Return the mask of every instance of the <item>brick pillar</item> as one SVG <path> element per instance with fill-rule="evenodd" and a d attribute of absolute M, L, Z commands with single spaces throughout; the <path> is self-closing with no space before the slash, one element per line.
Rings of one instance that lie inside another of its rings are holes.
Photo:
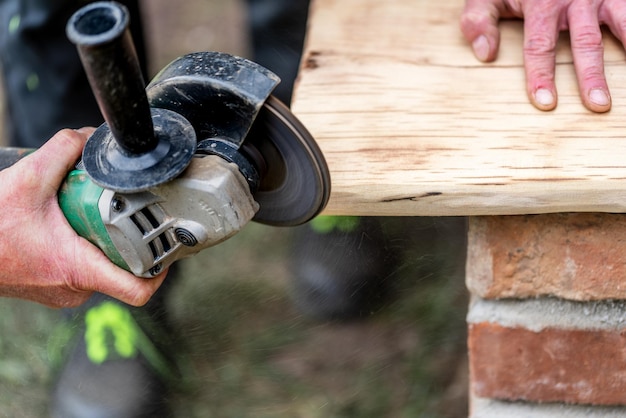
<path fill-rule="evenodd" d="M 476 217 L 470 219 L 466 279 L 472 298 L 468 314 L 471 406 L 470 417 L 481 418 L 512 416 L 537 417 L 626 417 L 626 215 L 592 213 L 513 216 Z"/>

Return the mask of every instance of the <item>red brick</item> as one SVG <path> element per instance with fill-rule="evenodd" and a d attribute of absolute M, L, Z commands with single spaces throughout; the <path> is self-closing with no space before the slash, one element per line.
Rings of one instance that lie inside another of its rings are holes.
<path fill-rule="evenodd" d="M 620 214 L 586 213 L 477 217 L 470 218 L 468 241 L 468 254 L 466 279 L 469 290 L 484 298 L 525 298 L 549 295 L 574 300 L 626 299 L 626 215 Z"/>
<path fill-rule="evenodd" d="M 469 337 L 470 378 L 472 391 L 480 397 L 510 400 L 521 400 L 537 402 L 558 402 L 603 405 L 626 405 L 626 329 L 619 330 L 603 329 L 569 329 L 547 328 L 537 331 L 521 327 L 508 327 L 494 322 L 482 322 L 469 324 Z"/>

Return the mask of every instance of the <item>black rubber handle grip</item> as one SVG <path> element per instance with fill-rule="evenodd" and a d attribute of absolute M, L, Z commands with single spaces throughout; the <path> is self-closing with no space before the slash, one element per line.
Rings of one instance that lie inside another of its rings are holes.
<path fill-rule="evenodd" d="M 115 2 L 93 2 L 78 10 L 69 20 L 66 28 L 67 36 L 77 47 L 85 71 L 103 116 L 122 151 L 132 155 L 140 154 L 153 150 L 158 144 L 154 131 L 150 110 L 145 91 L 145 84 L 130 32 L 128 28 L 129 14 L 125 6 Z"/>

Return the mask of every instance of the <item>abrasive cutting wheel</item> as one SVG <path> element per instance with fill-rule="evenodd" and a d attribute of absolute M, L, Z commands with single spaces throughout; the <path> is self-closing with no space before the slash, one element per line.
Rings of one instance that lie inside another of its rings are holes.
<path fill-rule="evenodd" d="M 306 222 L 318 214 L 325 206 L 328 200 L 330 191 L 330 177 L 323 155 L 311 135 L 285 105 L 273 96 L 270 96 L 261 110 L 244 144 L 249 143 L 257 149 L 263 157 L 266 165 L 265 175 L 261 179 L 258 191 L 253 195 L 261 207 L 254 220 L 263 223 L 279 226 L 296 225 Z"/>

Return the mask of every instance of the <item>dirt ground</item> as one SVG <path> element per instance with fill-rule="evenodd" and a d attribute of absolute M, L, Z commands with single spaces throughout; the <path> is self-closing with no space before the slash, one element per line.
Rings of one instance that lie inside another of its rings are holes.
<path fill-rule="evenodd" d="M 180 274 L 167 299 L 168 309 L 177 330 L 175 358 L 184 375 L 168 396 L 175 417 L 379 418 L 430 417 L 453 418 L 467 416 L 467 370 L 464 317 L 467 301 L 462 275 L 463 257 L 463 233 L 442 220 L 394 218 L 383 221 L 392 246 L 400 257 L 400 264 L 388 267 L 393 290 L 385 305 L 365 319 L 349 321 L 315 321 L 302 315 L 294 306 L 290 292 L 290 279 L 287 264 L 293 231 L 252 224 L 234 238 L 182 264 Z M 0 386 L 0 417 L 46 417 L 48 395 L 58 361 L 48 344 L 62 320 L 59 312 L 26 302 L 1 299 L 0 308 Z M 152 74 L 178 56 L 192 51 L 217 50 L 245 56 L 249 54 L 244 5 L 241 1 L 207 0 L 143 0 Z"/>

